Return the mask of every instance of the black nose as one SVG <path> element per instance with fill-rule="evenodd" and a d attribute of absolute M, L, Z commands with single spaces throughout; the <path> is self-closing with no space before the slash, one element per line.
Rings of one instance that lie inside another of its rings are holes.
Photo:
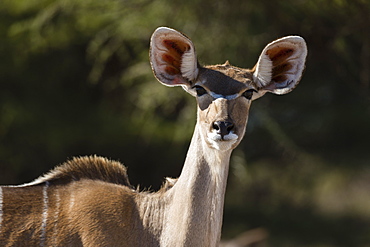
<path fill-rule="evenodd" d="M 222 139 L 226 134 L 227 136 L 234 127 L 234 124 L 230 122 L 226 121 L 218 121 L 214 122 L 212 127 L 217 131 L 216 133 L 221 135 Z"/>

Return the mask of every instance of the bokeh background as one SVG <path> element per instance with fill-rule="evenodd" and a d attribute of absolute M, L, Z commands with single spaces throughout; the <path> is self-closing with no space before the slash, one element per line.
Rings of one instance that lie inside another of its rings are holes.
<path fill-rule="evenodd" d="M 177 177 L 181 170 L 195 122 L 196 105 L 192 97 L 179 88 L 168 88 L 158 84 L 151 71 L 148 58 L 149 38 L 157 26 L 169 26 L 185 33 L 194 41 L 201 64 L 223 63 L 227 60 L 239 67 L 253 67 L 265 45 L 275 39 L 287 35 L 299 35 L 305 38 L 309 49 L 305 73 L 300 84 L 292 93 L 282 96 L 266 95 L 252 104 L 250 119 L 244 140 L 232 156 L 226 200 L 222 239 L 231 239 L 246 231 L 262 229 L 266 238 L 262 244 L 269 246 L 370 246 L 370 0 L 233 0 L 225 1 L 203 0 L 157 0 L 2 0 L 0 6 L 0 184 L 15 184 L 28 182 L 60 163 L 74 156 L 97 154 L 121 161 L 128 167 L 131 183 L 155 190 L 159 188 L 165 176 Z"/>

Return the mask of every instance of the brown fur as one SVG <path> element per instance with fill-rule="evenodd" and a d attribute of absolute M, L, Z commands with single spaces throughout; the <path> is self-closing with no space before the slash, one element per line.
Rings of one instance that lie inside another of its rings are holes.
<path fill-rule="evenodd" d="M 76 157 L 55 168 L 43 176 L 35 180 L 35 182 L 45 182 L 47 181 L 55 183 L 67 183 L 71 181 L 77 181 L 83 179 L 99 180 L 111 183 L 119 184 L 127 186 L 132 187 L 129 181 L 126 167 L 120 163 L 116 161 L 109 160 L 106 158 L 95 156 L 87 156 L 83 157 Z"/>
<path fill-rule="evenodd" d="M 63 164 L 31 183 L 19 186 L 0 187 L 0 246 L 53 246 L 122 247 L 149 246 L 212 247 L 217 246 L 221 235 L 223 208 L 231 152 L 240 142 L 244 134 L 248 118 L 249 108 L 252 100 L 262 96 L 266 92 L 287 93 L 299 82 L 294 80 L 278 85 L 268 82 L 264 85 L 255 81 L 259 74 L 255 70 L 242 69 L 229 64 L 199 67 L 194 53 L 186 53 L 187 50 L 196 51 L 192 43 L 187 37 L 176 31 L 166 28 L 159 28 L 153 35 L 151 41 L 150 59 L 155 76 L 164 84 L 170 86 L 181 85 L 192 95 L 197 96 L 198 108 L 197 122 L 181 174 L 178 179 L 167 179 L 160 191 L 156 193 L 141 192 L 133 189 L 128 180 L 126 168 L 118 162 L 95 156 L 75 158 Z M 283 46 L 274 44 L 267 51 L 274 66 L 266 64 L 264 70 L 271 69 L 272 78 L 283 78 L 289 67 L 285 63 L 291 52 Z M 226 135 L 219 134 L 215 124 L 220 121 L 232 125 L 232 130 Z M 292 37 L 288 43 L 291 48 L 296 41 L 303 47 L 302 40 Z M 187 78 L 183 77 L 182 62 L 184 55 L 187 61 L 185 67 Z M 253 91 L 257 96 L 251 97 L 243 95 L 248 91 Z M 199 93 L 194 85 L 201 87 L 207 93 Z M 305 57 L 294 62 L 303 66 Z M 301 66 L 296 77 L 300 80 Z M 289 86 L 288 90 L 281 91 L 285 86 Z"/>

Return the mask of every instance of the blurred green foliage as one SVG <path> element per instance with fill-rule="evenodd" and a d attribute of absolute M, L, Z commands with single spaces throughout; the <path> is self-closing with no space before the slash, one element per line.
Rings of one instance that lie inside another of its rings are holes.
<path fill-rule="evenodd" d="M 0 181 L 3 185 L 27 182 L 72 156 L 98 154 L 122 161 L 128 166 L 132 183 L 157 189 L 165 176 L 175 177 L 179 175 L 194 126 L 196 107 L 194 100 L 179 88 L 166 88 L 157 83 L 152 74 L 148 59 L 149 36 L 159 26 L 170 26 L 187 34 L 195 44 L 200 62 L 209 64 L 222 63 L 226 60 L 239 67 L 252 67 L 264 46 L 269 42 L 285 35 L 296 34 L 305 37 L 309 50 L 307 68 L 300 85 L 290 94 L 283 97 L 267 95 L 253 104 L 248 128 L 243 142 L 233 154 L 226 201 L 223 237 L 228 238 L 248 229 L 263 227 L 269 232 L 269 246 L 370 246 L 370 37 L 370 2 L 366 0 L 300 0 L 296 1 L 244 0 L 215 1 L 207 0 L 172 1 L 126 0 L 3 0 L 0 7 Z"/>

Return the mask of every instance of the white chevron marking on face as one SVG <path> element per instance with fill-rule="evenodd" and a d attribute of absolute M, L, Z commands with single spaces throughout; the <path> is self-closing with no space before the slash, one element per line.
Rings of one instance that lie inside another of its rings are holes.
<path fill-rule="evenodd" d="M 219 98 L 223 98 L 229 100 L 235 99 L 241 95 L 237 93 L 238 94 L 229 95 L 225 95 L 217 94 L 211 91 L 209 93 L 212 97 L 216 99 Z"/>

